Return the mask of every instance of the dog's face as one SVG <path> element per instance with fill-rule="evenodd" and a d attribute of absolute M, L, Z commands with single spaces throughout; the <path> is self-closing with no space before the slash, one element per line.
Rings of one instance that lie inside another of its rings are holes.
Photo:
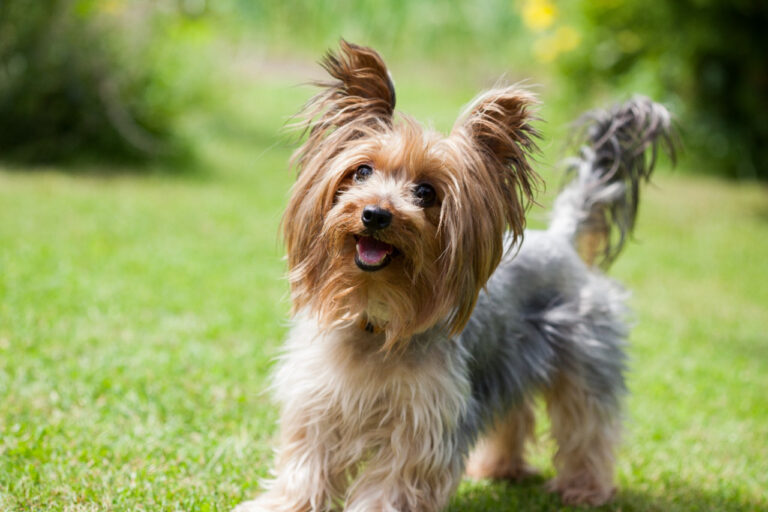
<path fill-rule="evenodd" d="M 522 234 L 526 202 L 530 199 L 536 178 L 527 161 L 527 154 L 535 148 L 528 109 L 534 100 L 530 94 L 511 88 L 490 91 L 474 102 L 447 138 L 425 130 L 409 119 L 394 121 L 395 90 L 383 63 L 375 51 L 342 42 L 340 56 L 329 54 L 322 64 L 336 81 L 324 85 L 325 89 L 305 109 L 309 137 L 297 153 L 298 177 L 283 222 L 294 310 L 309 309 L 326 328 L 354 321 L 385 332 L 384 350 L 403 346 L 411 336 L 443 321 L 451 332 L 459 332 L 468 320 L 479 292 L 502 258 L 504 232 L 508 227 L 515 236 Z"/>

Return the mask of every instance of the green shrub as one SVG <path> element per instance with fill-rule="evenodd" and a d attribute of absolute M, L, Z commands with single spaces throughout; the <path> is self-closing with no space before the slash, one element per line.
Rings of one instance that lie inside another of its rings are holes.
<path fill-rule="evenodd" d="M 111 160 L 121 159 L 140 160 L 179 155 L 184 152 L 184 144 L 174 131 L 181 107 L 168 76 L 158 72 L 147 42 L 152 40 L 152 14 L 135 15 L 133 20 L 106 15 L 107 9 L 120 7 L 117 2 L 58 0 L 4 0 L 0 5 L 0 157 L 45 163 L 85 156 Z"/>
<path fill-rule="evenodd" d="M 635 0 L 621 2 L 614 0 L 582 0 L 575 14 L 580 24 L 582 39 L 579 47 L 558 59 L 561 75 L 578 91 L 595 91 L 601 87 L 629 89 L 640 88 L 659 99 L 671 102 L 678 115 L 687 155 L 700 163 L 702 170 L 728 176 L 768 179 L 768 59 L 765 52 L 768 47 L 768 4 L 761 0 L 662 0 L 654 2 Z"/>

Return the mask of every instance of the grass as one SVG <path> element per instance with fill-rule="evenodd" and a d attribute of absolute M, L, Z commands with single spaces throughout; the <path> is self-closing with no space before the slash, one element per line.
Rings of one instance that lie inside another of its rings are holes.
<path fill-rule="evenodd" d="M 268 472 L 277 412 L 264 391 L 271 366 L 286 328 L 288 307 L 277 228 L 292 176 L 285 168 L 290 149 L 276 135 L 283 121 L 308 95 L 277 80 L 255 82 L 223 102 L 215 117 L 190 117 L 186 129 L 199 140 L 208 172 L 175 178 L 163 173 L 100 175 L 97 168 L 75 173 L 58 169 L 0 169 L 0 510 L 225 510 L 258 492 L 258 481 Z M 768 285 L 768 196 L 764 187 L 666 173 L 662 171 L 644 197 L 636 238 L 610 273 L 633 289 L 637 324 L 632 336 L 627 431 L 618 464 L 619 495 L 606 511 L 764 510 L 768 505 Z M 463 482 L 450 511 L 559 510 L 559 500 L 544 493 L 538 480 L 523 485 Z M 475 88 L 462 80 L 436 89 L 398 81 L 400 107 L 445 129 Z M 541 441 L 532 451 L 532 461 L 550 477 L 552 444 L 545 439 L 543 424 Z M 556 182 L 547 164 L 555 158 L 557 145 L 545 139 L 542 165 L 551 187 L 541 202 L 549 205 Z M 559 115 L 544 108 L 548 136 L 559 135 Z M 531 212 L 532 224 L 541 225 L 544 208 Z"/>

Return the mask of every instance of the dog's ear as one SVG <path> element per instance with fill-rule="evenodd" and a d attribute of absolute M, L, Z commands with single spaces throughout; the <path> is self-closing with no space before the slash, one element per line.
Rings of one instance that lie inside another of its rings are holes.
<path fill-rule="evenodd" d="M 322 158 L 326 160 L 343 147 L 345 143 L 375 131 L 391 128 L 396 99 L 394 85 L 385 64 L 377 52 L 369 48 L 360 46 L 341 40 L 340 50 L 336 53 L 329 51 L 320 63 L 333 80 L 316 82 L 315 85 L 324 88 L 304 108 L 300 114 L 303 120 L 296 125 L 309 132 L 307 140 L 293 156 L 300 173 L 310 160 L 322 153 Z"/>
<path fill-rule="evenodd" d="M 511 86 L 486 92 L 473 101 L 460 118 L 454 128 L 453 135 L 467 138 L 477 149 L 485 160 L 485 168 L 491 174 L 487 177 L 498 184 L 496 188 L 504 194 L 504 202 L 506 206 L 504 217 L 510 229 L 515 237 L 521 235 L 525 226 L 525 210 L 532 200 L 540 178 L 531 168 L 529 158 L 537 149 L 535 142 L 538 134 L 531 124 L 535 118 L 531 110 L 538 102 L 533 94 L 517 87 Z"/>
<path fill-rule="evenodd" d="M 446 250 L 441 258 L 446 287 L 445 294 L 454 298 L 455 304 L 450 320 L 452 331 L 459 332 L 469 319 L 480 291 L 501 260 L 504 250 L 504 235 L 508 229 L 514 242 L 523 233 L 525 225 L 525 212 L 531 202 L 540 179 L 530 166 L 529 157 L 536 149 L 535 139 L 538 135 L 530 123 L 534 119 L 531 109 L 537 103 L 534 95 L 517 88 L 510 87 L 488 91 L 473 102 L 457 122 L 447 142 L 446 154 L 453 163 L 454 185 L 447 191 L 441 214 L 441 234 Z"/>
<path fill-rule="evenodd" d="M 389 123 L 395 107 L 396 100 L 394 86 L 390 75 L 380 55 L 374 50 L 341 40 L 340 45 L 340 54 L 328 52 L 322 62 L 322 66 L 336 81 L 323 84 L 329 88 L 331 99 L 338 112 L 350 110 L 344 114 L 351 114 L 356 110 L 362 110 Z M 343 119 L 339 118 L 335 122 L 343 125 Z"/>

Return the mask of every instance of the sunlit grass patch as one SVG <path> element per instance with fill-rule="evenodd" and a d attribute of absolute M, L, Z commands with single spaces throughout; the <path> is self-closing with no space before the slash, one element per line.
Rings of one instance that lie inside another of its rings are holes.
<path fill-rule="evenodd" d="M 286 328 L 288 304 L 278 225 L 293 175 L 286 165 L 291 149 L 280 127 L 311 92 L 276 80 L 221 90 L 220 103 L 211 115 L 190 117 L 186 128 L 199 145 L 205 172 L 173 178 L 168 174 L 73 175 L 54 168 L 32 173 L 20 169 L 0 171 L 0 509 L 17 510 L 225 510 L 258 492 L 258 480 L 267 474 L 276 430 L 276 410 L 266 391 L 269 372 Z M 618 461 L 619 494 L 608 510 L 757 510 L 766 505 L 768 454 L 768 286 L 768 195 L 763 187 L 669 174 L 664 169 L 645 191 L 635 238 L 610 273 L 632 289 L 636 323 L 631 339 L 627 430 Z M 450 508 L 457 511 L 558 510 L 559 500 L 543 492 L 540 478 L 520 485 L 464 482 Z M 446 131 L 461 107 L 476 92 L 467 85 L 434 89 L 401 79 L 400 107 Z M 556 159 L 561 122 L 547 108 L 542 163 L 550 188 L 540 201 L 547 206 L 559 183 L 548 163 Z M 552 444 L 546 440 L 542 422 L 541 441 L 531 458 L 549 478 Z M 542 226 L 547 208 L 535 208 L 530 215 Z"/>

